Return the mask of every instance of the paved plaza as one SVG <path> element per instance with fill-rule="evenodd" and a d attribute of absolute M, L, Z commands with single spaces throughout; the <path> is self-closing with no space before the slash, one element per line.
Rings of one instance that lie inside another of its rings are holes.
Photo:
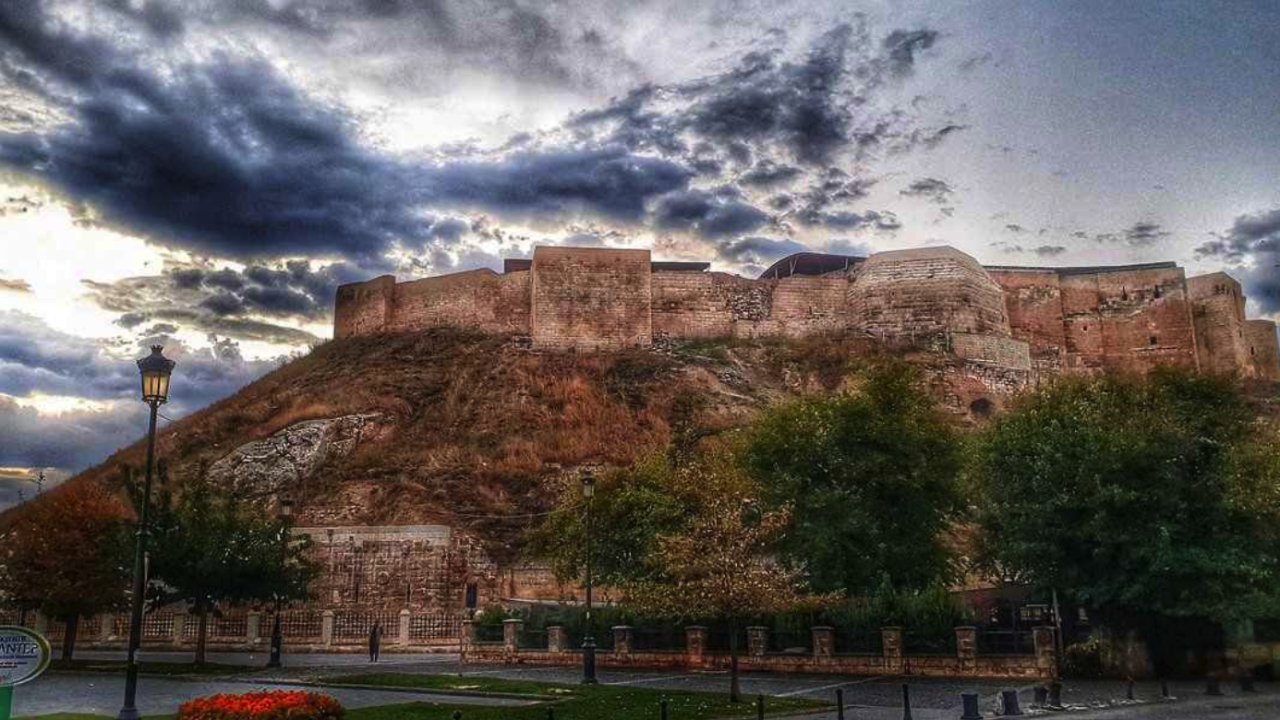
<path fill-rule="evenodd" d="M 140 710 L 149 714 L 172 713 L 183 700 L 208 694 L 282 688 L 367 671 L 502 678 L 573 684 L 581 678 L 577 667 L 477 666 L 460 664 L 455 654 L 387 654 L 374 666 L 361 654 L 297 654 L 285 656 L 285 667 L 222 678 L 187 679 L 143 677 L 140 688 Z M 1200 682 L 1173 682 L 1169 686 L 1175 702 L 1162 701 L 1157 683 L 1137 683 L 1134 694 L 1139 702 L 1127 703 L 1125 683 L 1110 681 L 1066 681 L 1062 699 L 1072 712 L 1052 714 L 1087 720 L 1096 718 L 1254 720 L 1280 717 L 1280 690 L 1274 684 L 1261 684 L 1256 693 L 1245 693 L 1236 685 L 1225 685 L 1223 697 L 1207 697 Z M 902 677 L 846 677 L 822 675 L 778 675 L 751 673 L 742 675 L 742 691 L 749 696 L 801 697 L 834 702 L 836 690 L 843 690 L 848 720 L 898 720 L 902 719 Z M 103 673 L 51 673 L 16 693 L 15 713 L 23 717 L 62 711 L 114 715 L 123 693 L 122 677 Z M 1006 689 L 1018 689 L 1022 708 L 1031 714 L 1034 685 L 1012 681 L 913 678 L 908 680 L 913 720 L 953 720 L 961 716 L 961 693 L 978 692 L 984 717 L 996 717 L 999 692 Z M 598 674 L 602 683 L 684 691 L 724 692 L 729 681 L 725 672 L 665 672 L 604 669 Z M 514 699 L 331 688 L 323 689 L 351 708 L 422 701 L 438 704 L 509 706 L 523 703 Z M 215 652 L 210 654 L 209 662 L 232 665 L 266 665 L 264 653 Z M 147 651 L 140 655 L 145 661 L 189 662 L 191 653 Z M 77 656 L 83 659 L 124 659 L 121 652 L 84 652 Z M 835 720 L 835 711 L 803 715 L 804 720 Z"/>

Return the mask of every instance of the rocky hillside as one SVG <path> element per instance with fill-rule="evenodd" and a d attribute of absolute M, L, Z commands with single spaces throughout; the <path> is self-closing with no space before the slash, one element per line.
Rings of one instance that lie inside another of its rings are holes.
<path fill-rule="evenodd" d="M 614 353 L 533 352 L 517 338 L 448 330 L 331 341 L 216 404 L 163 429 L 158 448 L 177 483 L 202 471 L 249 499 L 286 494 L 296 499 L 301 525 L 394 525 L 437 522 L 469 529 L 486 539 L 494 559 L 503 557 L 528 520 L 502 518 L 543 510 L 550 505 L 560 483 L 582 465 L 621 465 L 676 442 L 693 442 L 745 423 L 765 404 L 806 392 L 836 390 L 866 349 L 850 339 L 814 339 L 795 342 L 724 342 Z M 121 465 L 141 466 L 144 448 L 139 442 L 71 481 L 117 483 Z M 182 392 L 181 365 L 173 389 Z"/>

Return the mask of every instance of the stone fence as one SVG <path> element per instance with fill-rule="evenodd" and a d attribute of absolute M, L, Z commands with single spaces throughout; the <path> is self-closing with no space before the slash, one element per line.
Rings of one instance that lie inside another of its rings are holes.
<path fill-rule="evenodd" d="M 389 650 L 406 650 L 456 647 L 466 616 L 460 613 L 401 611 L 380 612 L 319 610 L 287 610 L 281 614 L 281 630 L 286 648 L 316 651 L 341 651 L 367 647 L 368 636 L 375 621 L 382 624 L 382 646 Z M 274 615 L 270 612 L 248 611 L 208 616 L 206 632 L 208 647 L 218 649 L 245 649 L 264 648 L 270 644 Z M 142 644 L 145 648 L 194 649 L 198 633 L 198 617 L 183 611 L 161 610 L 144 615 Z M 125 613 L 99 615 L 82 619 L 78 626 L 77 647 L 99 649 L 125 648 L 128 638 L 130 617 Z M 0 624 L 23 624 L 43 634 L 56 646 L 65 636 L 65 624 L 33 612 L 21 617 L 14 613 L 0 613 Z"/>
<path fill-rule="evenodd" d="M 1056 675 L 1053 628 L 1037 626 L 1032 633 L 1033 651 L 1028 654 L 979 653 L 979 630 L 975 627 L 955 627 L 955 651 L 950 654 L 905 654 L 902 627 L 881 628 L 881 652 L 835 653 L 836 630 L 822 625 L 811 629 L 811 644 L 801 652 L 770 652 L 767 627 L 746 627 L 747 642 L 740 655 L 740 668 L 745 671 L 767 671 L 842 674 L 951 677 L 1048 679 Z M 627 626 L 612 627 L 612 650 L 597 650 L 597 662 L 600 666 L 663 669 L 723 670 L 729 668 L 730 658 L 728 651 L 708 649 L 709 628 L 698 626 L 684 627 L 684 649 L 636 650 L 634 628 Z M 546 648 L 521 648 L 523 620 L 505 620 L 502 642 L 478 641 L 475 627 L 469 622 L 463 623 L 462 662 L 472 664 L 574 665 L 581 662 L 580 650 L 572 647 L 564 627 L 550 626 L 546 629 Z"/>

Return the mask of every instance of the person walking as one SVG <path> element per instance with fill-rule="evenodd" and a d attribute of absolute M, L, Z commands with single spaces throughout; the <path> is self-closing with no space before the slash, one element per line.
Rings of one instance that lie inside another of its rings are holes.
<path fill-rule="evenodd" d="M 369 635 L 369 652 L 370 662 L 374 663 L 378 662 L 380 651 L 380 647 L 383 631 L 379 621 L 375 621 Z"/>

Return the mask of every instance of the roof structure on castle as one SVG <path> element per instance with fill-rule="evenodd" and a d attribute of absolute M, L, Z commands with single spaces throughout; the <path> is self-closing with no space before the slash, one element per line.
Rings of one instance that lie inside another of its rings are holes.
<path fill-rule="evenodd" d="M 760 275 L 759 279 L 776 279 L 796 275 L 821 275 L 831 272 L 849 268 L 865 260 L 866 257 L 812 252 L 800 252 L 785 257 L 777 261 Z"/>
<path fill-rule="evenodd" d="M 652 271 L 701 272 L 707 271 L 711 266 L 710 262 L 688 261 L 654 261 L 650 263 Z M 532 265 L 532 259 L 526 258 L 504 258 L 503 263 L 503 273 L 508 273 L 531 270 Z"/>

